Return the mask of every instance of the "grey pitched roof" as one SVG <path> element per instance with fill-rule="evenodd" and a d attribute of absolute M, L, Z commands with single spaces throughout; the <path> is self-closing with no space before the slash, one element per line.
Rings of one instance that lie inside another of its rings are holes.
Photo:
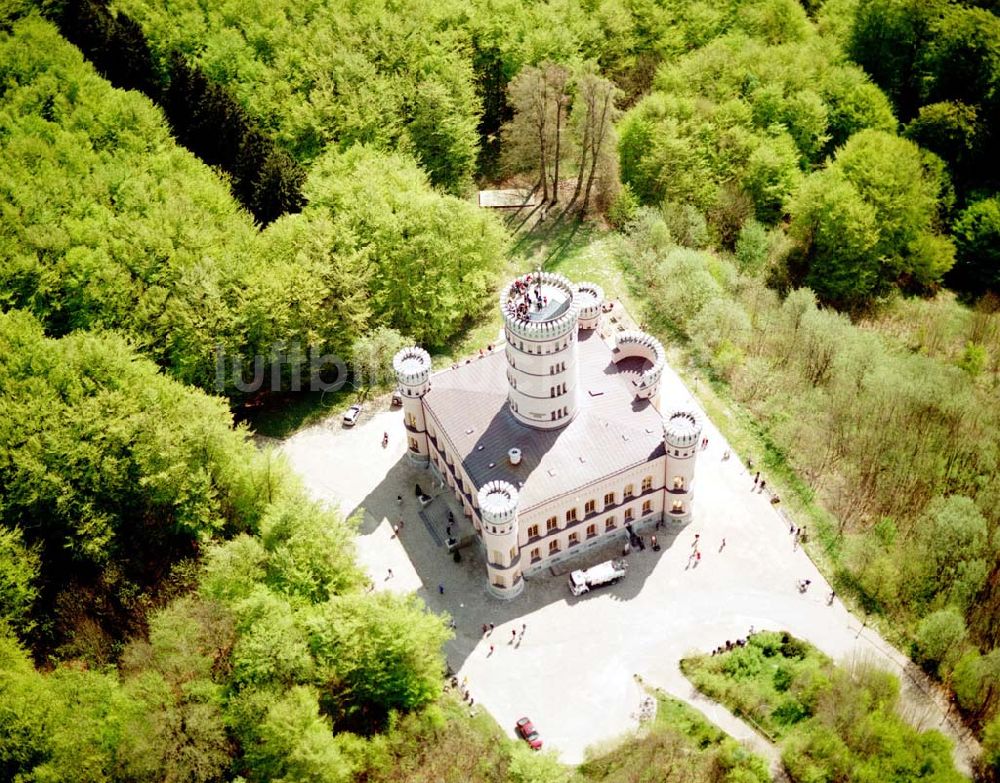
<path fill-rule="evenodd" d="M 664 455 L 662 417 L 648 401 L 634 401 L 628 382 L 645 368 L 641 359 L 628 359 L 615 367 L 610 349 L 595 332 L 581 331 L 578 342 L 579 390 L 577 415 L 565 426 L 556 430 L 541 430 L 526 426 L 515 419 L 507 407 L 506 359 L 502 350 L 434 375 L 424 401 L 436 424 L 447 433 L 476 489 L 493 479 L 507 480 L 519 488 L 522 510 L 583 487 L 622 470 Z M 514 446 L 522 450 L 522 461 L 516 466 L 510 464 L 506 452 Z"/>

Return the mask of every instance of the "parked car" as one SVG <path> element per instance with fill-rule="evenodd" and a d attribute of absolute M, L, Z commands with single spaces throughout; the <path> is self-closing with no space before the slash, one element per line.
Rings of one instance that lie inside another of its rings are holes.
<path fill-rule="evenodd" d="M 542 748 L 543 742 L 533 724 L 528 717 L 523 717 L 517 720 L 516 728 L 518 735 L 527 742 L 532 749 L 539 750 Z"/>
<path fill-rule="evenodd" d="M 358 403 L 354 405 L 350 406 L 343 416 L 343 425 L 349 427 L 354 426 L 357 422 L 361 414 L 362 408 Z"/>

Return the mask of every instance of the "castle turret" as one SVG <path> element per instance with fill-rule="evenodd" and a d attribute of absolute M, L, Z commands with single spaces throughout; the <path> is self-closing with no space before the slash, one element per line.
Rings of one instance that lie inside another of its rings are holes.
<path fill-rule="evenodd" d="M 626 359 L 642 359 L 644 366 L 632 374 L 631 387 L 637 399 L 649 399 L 658 409 L 660 383 L 666 360 L 664 348 L 658 339 L 644 332 L 636 331 L 627 331 L 616 335 L 616 344 L 612 354 L 613 360 L 616 364 Z"/>
<path fill-rule="evenodd" d="M 518 542 L 518 491 L 512 484 L 494 479 L 479 489 L 477 499 L 482 525 L 481 534 L 486 553 L 489 591 L 499 598 L 507 599 L 515 597 L 524 590 L 524 581 L 521 574 L 520 557 Z"/>
<path fill-rule="evenodd" d="M 522 423 L 539 429 L 554 429 L 567 425 L 577 411 L 578 376 L 576 344 L 579 306 L 575 288 L 564 276 L 542 272 L 536 272 L 513 280 L 503 291 L 500 300 L 505 327 L 509 407 L 514 416 Z"/>
<path fill-rule="evenodd" d="M 402 399 L 405 426 L 407 431 L 408 453 L 411 462 L 420 466 L 427 466 L 429 462 L 429 452 L 422 398 L 430 388 L 431 358 L 425 350 L 415 346 L 401 349 L 393 358 L 393 367 L 396 374 L 399 393 Z"/>
<path fill-rule="evenodd" d="M 666 453 L 665 499 L 664 518 L 685 521 L 690 520 L 694 494 L 693 487 L 696 457 L 702 434 L 702 423 L 698 414 L 688 411 L 676 410 L 664 417 L 664 429 Z"/>
<path fill-rule="evenodd" d="M 603 289 L 596 284 L 589 282 L 579 282 L 576 286 L 576 297 L 579 303 L 579 329 L 584 330 L 590 330 L 598 328 L 602 314 L 605 297 Z"/>

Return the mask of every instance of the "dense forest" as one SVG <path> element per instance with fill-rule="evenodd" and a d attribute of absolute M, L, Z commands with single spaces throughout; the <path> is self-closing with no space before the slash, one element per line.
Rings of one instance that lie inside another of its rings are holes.
<path fill-rule="evenodd" d="M 200 3 L 189 0 L 17 0 L 0 8 L 0 779 L 20 780 L 423 780 L 418 770 L 456 780 L 625 780 L 670 761 L 674 780 L 761 780 L 761 763 L 686 718 L 643 737 L 572 772 L 545 755 L 527 755 L 442 696 L 447 619 L 428 613 L 419 601 L 369 592 L 352 552 L 353 523 L 311 502 L 280 458 L 255 446 L 231 417 L 250 397 L 239 371 L 219 374 L 220 356 L 238 368 L 292 354 L 335 354 L 376 377 L 384 353 L 372 344 L 408 338 L 444 351 L 486 315 L 520 229 L 474 207 L 475 186 L 509 182 L 537 190 L 554 221 L 586 221 L 598 230 L 590 255 L 627 272 L 648 325 L 711 378 L 713 392 L 746 414 L 739 433 L 787 483 L 820 532 L 812 550 L 837 586 L 947 687 L 984 748 L 978 775 L 1000 779 L 1000 176 L 994 153 L 1000 109 L 1000 22 L 992 3 L 949 0 L 444 0 Z M 830 729 L 851 720 L 851 688 L 840 674 L 809 680 L 826 712 L 802 725 L 785 762 L 794 781 L 835 779 L 862 749 Z M 277 392 L 309 387 L 317 367 L 285 363 Z M 941 771 L 939 745 L 906 761 Z M 868 677 L 857 692 L 870 701 L 892 687 Z M 436 768 L 431 750 L 479 763 Z M 913 739 L 886 717 L 899 744 Z"/>

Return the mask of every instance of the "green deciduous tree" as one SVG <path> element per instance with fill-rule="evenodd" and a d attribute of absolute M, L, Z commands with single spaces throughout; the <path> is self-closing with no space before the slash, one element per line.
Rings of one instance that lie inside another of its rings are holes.
<path fill-rule="evenodd" d="M 918 660 L 928 667 L 940 672 L 950 670 L 967 635 L 966 626 L 961 614 L 952 608 L 946 608 L 932 613 L 922 620 L 917 628 L 914 649 Z"/>
<path fill-rule="evenodd" d="M 372 149 L 358 146 L 342 154 L 332 153 L 318 160 L 305 190 L 311 204 L 306 210 L 329 210 L 338 231 L 353 237 L 354 246 L 371 270 L 369 291 L 374 318 L 424 343 L 439 345 L 455 334 L 468 317 L 481 313 L 487 302 L 487 295 L 496 281 L 506 237 L 494 217 L 452 197 L 439 195 L 428 188 L 425 176 L 410 158 L 400 155 L 383 155 Z"/>
<path fill-rule="evenodd" d="M 432 701 L 440 694 L 443 665 L 441 646 L 450 634 L 441 618 L 427 613 L 422 601 L 413 596 L 397 597 L 387 592 L 362 596 L 356 595 L 338 597 L 316 608 L 304 621 L 308 630 L 309 646 L 317 662 L 317 679 L 323 690 L 323 701 L 327 708 L 360 720 L 381 720 L 392 710 L 411 710 Z"/>
<path fill-rule="evenodd" d="M 956 247 L 956 264 L 952 275 L 953 281 L 963 289 L 973 291 L 993 290 L 1000 291 L 1000 198 L 994 197 L 974 202 L 960 214 L 953 228 Z"/>

